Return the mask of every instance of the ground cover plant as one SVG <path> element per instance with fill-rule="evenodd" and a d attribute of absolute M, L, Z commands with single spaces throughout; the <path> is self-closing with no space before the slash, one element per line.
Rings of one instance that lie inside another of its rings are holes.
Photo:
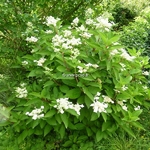
<path fill-rule="evenodd" d="M 4 149 L 34 149 L 87 149 L 107 149 L 107 144 L 113 149 L 117 149 L 134 148 L 135 146 L 128 141 L 134 141 L 137 135 L 134 132 L 136 128 L 140 129 L 139 133 L 142 137 L 145 132 L 142 123 L 139 122 L 142 111 L 149 108 L 150 91 L 148 87 L 149 67 L 149 56 L 143 56 L 143 50 L 127 49 L 120 42 L 120 35 L 113 30 L 114 25 L 111 14 L 103 12 L 97 15 L 93 9 L 89 8 L 85 13 L 82 18 L 76 17 L 69 23 L 64 24 L 63 20 L 55 16 L 44 16 L 35 14 L 30 18 L 34 19 L 23 23 L 27 25 L 19 33 L 21 43 L 17 41 L 18 45 L 11 46 L 12 42 L 8 43 L 12 51 L 8 52 L 8 59 L 11 63 L 10 70 L 6 73 L 3 71 L 0 77 L 0 84 L 3 88 L 0 93 L 7 93 L 5 98 L 1 102 L 0 108 L 1 120 L 1 141 L 3 141 L 0 146 Z M 122 141 L 129 144 L 122 147 L 118 143 Z M 106 140 L 111 137 L 115 140 L 116 144 L 112 144 L 111 141 Z M 108 142 L 101 143 L 104 139 Z M 8 74 L 11 69 L 12 75 Z M 150 146 L 146 143 L 146 148 Z M 2 37 L 6 34 L 1 33 Z M 116 137 L 115 133 L 119 134 Z"/>

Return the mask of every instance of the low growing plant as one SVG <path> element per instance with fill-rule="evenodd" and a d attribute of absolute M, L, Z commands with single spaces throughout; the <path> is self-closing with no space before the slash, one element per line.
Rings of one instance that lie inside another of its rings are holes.
<path fill-rule="evenodd" d="M 94 19 L 91 17 L 93 12 L 90 8 L 86 14 L 86 19 L 85 21 L 75 18 L 72 22 L 70 26 L 61 26 L 61 19 L 50 16 L 46 17 L 42 29 L 38 32 L 31 36 L 24 35 L 29 48 L 31 51 L 26 55 L 22 57 L 18 56 L 14 65 L 18 73 L 15 80 L 9 82 L 12 92 L 12 96 L 6 101 L 14 107 L 10 111 L 10 116 L 3 124 L 11 125 L 13 129 L 16 133 L 20 133 L 18 140 L 19 143 L 27 137 L 32 135 L 43 136 L 45 137 L 53 132 L 57 133 L 61 139 L 72 133 L 74 135 L 77 131 L 81 131 L 79 135 L 85 138 L 87 137 L 99 141 L 112 135 L 119 128 L 123 129 L 129 134 L 135 137 L 131 126 L 142 128 L 141 124 L 138 122 L 139 116 L 142 112 L 141 106 L 148 107 L 148 101 L 150 98 L 150 92 L 147 86 L 147 77 L 150 73 L 143 70 L 145 68 L 149 68 L 148 61 L 148 57 L 141 56 L 142 51 L 130 50 L 127 52 L 119 42 L 120 37 L 111 31 L 112 24 L 102 15 Z M 70 142 L 65 143 L 65 148 L 69 146 Z"/>

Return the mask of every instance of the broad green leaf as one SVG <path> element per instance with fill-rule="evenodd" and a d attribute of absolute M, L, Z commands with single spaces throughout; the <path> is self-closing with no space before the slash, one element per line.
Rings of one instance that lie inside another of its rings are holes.
<path fill-rule="evenodd" d="M 92 102 L 94 99 L 93 94 L 92 96 L 90 89 L 89 91 L 88 87 L 83 87 L 83 90 L 86 95 L 91 99 Z"/>
<path fill-rule="evenodd" d="M 53 93 L 55 98 L 59 98 L 58 97 L 59 92 L 57 87 L 54 87 L 53 89 Z"/>
<path fill-rule="evenodd" d="M 64 125 L 61 125 L 59 132 L 62 139 L 63 139 L 63 138 L 65 135 L 65 129 Z"/>
<path fill-rule="evenodd" d="M 39 119 L 35 120 L 32 122 L 32 126 L 33 130 L 38 124 L 39 126 L 39 120 L 37 120 Z"/>
<path fill-rule="evenodd" d="M 79 88 L 76 88 L 69 90 L 66 95 L 66 97 L 69 97 L 71 99 L 76 99 L 80 97 L 81 91 Z"/>
<path fill-rule="evenodd" d="M 103 132 L 100 130 L 98 130 L 96 134 L 96 140 L 98 143 L 101 139 L 102 141 L 102 139 L 104 136 L 103 137 Z"/>
<path fill-rule="evenodd" d="M 47 124 L 44 129 L 44 136 L 45 136 L 49 133 L 51 133 L 49 132 L 53 129 L 52 128 L 51 126 Z"/>
<path fill-rule="evenodd" d="M 73 144 L 73 142 L 71 141 L 66 141 L 63 145 L 63 147 L 71 147 Z"/>
<path fill-rule="evenodd" d="M 77 130 L 81 130 L 85 128 L 85 125 L 82 123 L 79 123 L 75 124 L 75 126 Z"/>
<path fill-rule="evenodd" d="M 63 85 L 59 87 L 61 92 L 66 93 L 69 91 L 69 87 L 67 85 Z"/>
<path fill-rule="evenodd" d="M 34 99 L 30 99 L 27 101 L 28 102 L 23 105 L 25 106 L 29 106 L 33 104 L 35 104 L 39 102 L 40 102 L 40 100 L 36 98 L 32 98 Z"/>
<path fill-rule="evenodd" d="M 46 123 L 46 121 L 44 120 L 40 120 L 40 128 L 43 129 Z"/>
<path fill-rule="evenodd" d="M 50 125 L 55 126 L 59 124 L 57 123 L 55 117 L 51 117 L 53 118 L 46 119 L 46 122 Z"/>
<path fill-rule="evenodd" d="M 111 128 L 112 123 L 109 121 L 105 122 L 103 122 L 102 127 L 102 131 L 104 131 L 108 129 L 110 126 Z"/>
<path fill-rule="evenodd" d="M 135 134 L 134 133 L 131 129 L 132 128 L 124 124 L 125 125 L 121 126 L 128 134 L 135 138 L 136 138 Z"/>
<path fill-rule="evenodd" d="M 131 125 L 135 127 L 140 129 L 145 130 L 143 126 L 141 126 L 143 125 L 138 122 L 130 122 Z"/>
<path fill-rule="evenodd" d="M 56 110 L 55 109 L 51 109 L 53 110 L 48 111 L 45 115 L 44 117 L 49 118 L 50 118 L 56 114 Z"/>
<path fill-rule="evenodd" d="M 88 136 L 92 136 L 93 132 L 89 127 L 86 127 L 86 131 Z"/>
<path fill-rule="evenodd" d="M 77 85 L 77 81 L 76 83 L 75 79 L 73 79 L 67 80 L 69 79 L 65 80 L 67 79 L 62 79 L 62 82 L 67 85 L 72 87 L 76 87 Z"/>
<path fill-rule="evenodd" d="M 44 84 L 44 88 L 48 86 L 50 86 L 54 84 L 54 82 L 50 80 L 48 81 Z"/>
<path fill-rule="evenodd" d="M 28 135 L 28 131 L 26 130 L 24 130 L 20 135 L 18 138 L 18 143 L 21 143 L 23 140 L 24 142 L 24 140 Z"/>
<path fill-rule="evenodd" d="M 85 95 L 84 101 L 87 107 L 90 108 L 91 103 L 92 103 L 90 98 L 89 97 Z M 93 99 L 94 99 L 94 98 L 93 97 Z"/>
<path fill-rule="evenodd" d="M 101 114 L 105 122 L 107 121 L 107 114 L 102 112 Z"/>
<path fill-rule="evenodd" d="M 66 113 L 62 114 L 60 116 L 62 120 L 62 121 L 67 129 L 68 126 L 68 123 L 69 119 Z"/>
<path fill-rule="evenodd" d="M 91 119 L 91 121 L 97 120 L 99 118 L 99 114 L 98 114 L 94 112 L 92 112 Z"/>
<path fill-rule="evenodd" d="M 58 66 L 57 69 L 59 71 L 64 73 L 66 71 L 66 67 L 62 66 Z"/>

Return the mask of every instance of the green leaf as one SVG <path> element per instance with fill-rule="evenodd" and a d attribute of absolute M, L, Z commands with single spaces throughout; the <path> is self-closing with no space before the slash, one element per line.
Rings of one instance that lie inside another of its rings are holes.
<path fill-rule="evenodd" d="M 69 87 L 65 85 L 63 85 L 59 87 L 61 92 L 66 93 L 69 91 Z"/>
<path fill-rule="evenodd" d="M 98 143 L 101 139 L 102 141 L 103 136 L 103 132 L 100 130 L 98 130 L 96 134 L 96 140 Z"/>
<path fill-rule="evenodd" d="M 52 127 L 51 126 L 47 124 L 44 129 L 44 138 L 52 129 Z"/>
<path fill-rule="evenodd" d="M 33 129 L 39 124 L 39 120 L 34 120 L 32 123 L 32 129 Z"/>
<path fill-rule="evenodd" d="M 91 99 L 87 96 L 85 95 L 84 101 L 87 107 L 90 108 L 91 103 Z M 93 99 L 94 99 L 94 98 L 93 97 Z"/>
<path fill-rule="evenodd" d="M 54 84 L 54 82 L 50 80 L 48 81 L 44 84 L 44 88 L 48 86 L 50 86 Z"/>
<path fill-rule="evenodd" d="M 107 114 L 102 112 L 101 114 L 105 122 L 107 121 Z"/>
<path fill-rule="evenodd" d="M 103 122 L 102 127 L 102 131 L 104 131 L 108 129 L 110 126 L 111 128 L 112 123 L 109 121 L 105 122 Z"/>
<path fill-rule="evenodd" d="M 53 117 L 49 119 L 46 119 L 46 122 L 50 125 L 55 126 L 59 124 L 57 123 L 55 118 Z"/>
<path fill-rule="evenodd" d="M 71 99 L 76 99 L 80 97 L 81 91 L 79 88 L 76 88 L 69 90 L 66 95 L 66 97 L 69 97 Z"/>
<path fill-rule="evenodd" d="M 24 142 L 24 140 L 28 135 L 28 131 L 26 130 L 24 130 L 20 135 L 18 138 L 18 143 L 20 144 L 23 140 Z"/>
<path fill-rule="evenodd" d="M 93 132 L 92 131 L 89 127 L 86 127 L 87 134 L 88 136 L 92 136 Z"/>
<path fill-rule="evenodd" d="M 33 104 L 35 104 L 39 102 L 40 102 L 40 100 L 36 98 L 32 99 L 30 99 L 27 101 L 28 102 L 23 105 L 25 106 L 29 106 Z"/>
<path fill-rule="evenodd" d="M 65 135 L 65 129 L 64 125 L 61 125 L 59 132 L 62 139 L 63 139 L 63 138 Z"/>
<path fill-rule="evenodd" d="M 86 126 L 82 123 L 77 123 L 76 125 L 75 123 L 75 128 L 78 130 L 83 130 L 85 127 Z"/>
<path fill-rule="evenodd" d="M 62 66 L 58 66 L 57 69 L 59 71 L 64 73 L 66 71 L 66 67 Z"/>
<path fill-rule="evenodd" d="M 110 40 L 109 38 L 109 44 L 114 43 L 116 42 L 120 39 L 121 35 L 117 35 L 113 36 Z"/>
<path fill-rule="evenodd" d="M 61 114 L 55 114 L 55 118 L 58 123 L 61 124 L 62 122 L 60 115 Z"/>
<path fill-rule="evenodd" d="M 97 120 L 99 118 L 99 114 L 98 114 L 94 112 L 92 112 L 91 119 L 91 121 Z"/>
<path fill-rule="evenodd" d="M 131 125 L 136 127 L 145 131 L 144 127 L 142 126 L 143 125 L 138 122 L 130 122 Z"/>
<path fill-rule="evenodd" d="M 78 115 L 75 110 L 71 109 L 67 109 L 66 112 L 70 113 L 70 114 L 75 116 L 78 117 Z"/>
<path fill-rule="evenodd" d="M 58 93 L 59 95 L 58 88 L 56 87 L 53 88 L 53 93 L 55 98 L 58 98 Z"/>
<path fill-rule="evenodd" d="M 68 126 L 68 123 L 69 119 L 66 113 L 62 114 L 60 116 L 62 120 L 62 121 L 67 129 Z"/>
<path fill-rule="evenodd" d="M 87 87 L 83 87 L 83 90 L 86 95 L 93 101 L 94 99 L 93 95 L 91 93 Z"/>
<path fill-rule="evenodd" d="M 128 134 L 135 138 L 136 138 L 136 137 L 131 129 L 132 128 L 124 124 L 125 125 L 121 126 Z"/>
<path fill-rule="evenodd" d="M 71 141 L 67 141 L 61 146 L 66 147 L 71 147 L 73 144 L 73 142 Z"/>
<path fill-rule="evenodd" d="M 56 110 L 55 109 L 51 109 L 53 110 L 48 111 L 45 115 L 44 117 L 49 118 L 50 118 L 56 114 Z"/>
<path fill-rule="evenodd" d="M 67 85 L 72 87 L 76 87 L 77 85 L 76 81 L 73 79 L 68 80 L 70 79 L 65 80 L 67 79 L 62 79 L 62 82 Z"/>

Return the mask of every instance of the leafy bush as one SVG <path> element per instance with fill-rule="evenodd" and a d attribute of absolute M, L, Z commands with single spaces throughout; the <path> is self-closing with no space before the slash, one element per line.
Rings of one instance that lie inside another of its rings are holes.
<path fill-rule="evenodd" d="M 103 15 L 99 16 L 94 19 L 91 17 L 93 13 L 93 9 L 88 9 L 86 13 L 86 19 L 85 21 L 75 18 L 70 26 L 62 26 L 60 18 L 55 18 L 51 16 L 46 17 L 42 28 L 37 28 L 38 32 L 34 33 L 30 29 L 35 27 L 34 23 L 30 22 L 26 31 L 22 36 L 26 41 L 29 52 L 23 56 L 19 55 L 13 65 L 16 69 L 16 78 L 8 83 L 8 85 L 12 92 L 12 95 L 7 99 L 7 103 L 13 106 L 9 109 L 10 116 L 5 122 L 1 122 L 1 125 L 10 125 L 14 132 L 19 133 L 18 141 L 19 143 L 29 136 L 42 136 L 46 137 L 49 133 L 54 133 L 61 139 L 68 135 L 72 134 L 75 139 L 80 138 L 84 136 L 85 139 L 89 138 L 99 141 L 102 139 L 112 135 L 117 129 L 122 128 L 131 135 L 135 137 L 131 127 L 134 126 L 139 128 L 143 128 L 138 122 L 139 116 L 142 112 L 141 106 L 148 107 L 148 101 L 150 98 L 150 92 L 147 86 L 147 80 L 145 76 L 149 75 L 149 72 L 144 72 L 143 69 L 148 67 L 148 57 L 142 57 L 140 51 L 136 52 L 136 50 L 129 50 L 129 53 L 118 43 L 120 36 L 116 35 L 109 29 L 113 26 Z M 65 147 L 69 147 L 72 142 L 66 140 Z M 79 130 L 79 135 L 75 136 L 75 135 Z"/>
<path fill-rule="evenodd" d="M 130 23 L 129 25 L 124 27 L 123 30 L 124 31 L 121 31 L 122 36 L 121 38 L 122 44 L 126 46 L 126 48 L 134 48 L 138 50 L 138 49 L 142 49 L 146 50 L 147 49 L 147 45 L 146 43 L 148 39 L 148 30 L 150 29 L 150 25 L 148 21 L 145 18 L 141 17 L 137 17 L 134 22 Z"/>

